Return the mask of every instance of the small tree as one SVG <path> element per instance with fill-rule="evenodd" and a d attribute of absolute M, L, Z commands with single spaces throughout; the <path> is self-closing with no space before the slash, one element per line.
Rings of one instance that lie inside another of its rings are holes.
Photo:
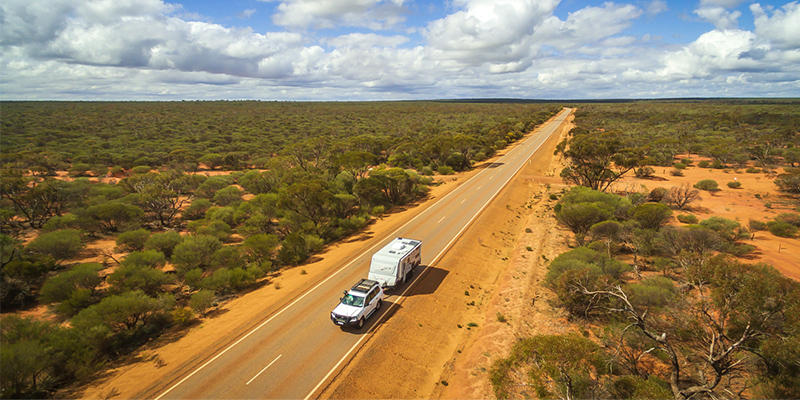
<path fill-rule="evenodd" d="M 706 191 L 713 192 L 719 191 L 719 187 L 717 182 L 715 180 L 709 179 L 705 179 L 698 182 L 694 185 L 695 188 Z"/>
<path fill-rule="evenodd" d="M 657 230 L 666 225 L 671 218 L 672 212 L 668 206 L 662 204 L 648 203 L 634 207 L 630 213 L 632 219 L 638 222 L 642 228 L 647 229 Z"/>
<path fill-rule="evenodd" d="M 674 186 L 670 188 L 667 200 L 668 203 L 677 207 L 682 210 L 687 209 L 689 204 L 700 200 L 699 190 L 693 189 L 687 185 L 682 185 L 680 186 Z"/>
<path fill-rule="evenodd" d="M 192 294 L 190 301 L 190 307 L 196 312 L 204 317 L 208 309 L 212 307 L 215 301 L 215 294 L 210 290 L 202 289 Z"/>
<path fill-rule="evenodd" d="M 53 303 L 60 303 L 56 309 L 60 314 L 69 316 L 74 315 L 82 309 L 88 306 L 94 302 L 94 292 L 96 288 L 104 280 L 99 275 L 99 271 L 104 268 L 99 264 L 81 264 L 69 270 L 50 278 L 45 282 L 40 291 L 40 300 L 44 303 L 48 304 Z"/>
<path fill-rule="evenodd" d="M 28 244 L 26 250 L 31 253 L 37 255 L 51 256 L 57 265 L 66 260 L 75 257 L 85 246 L 82 240 L 82 235 L 81 231 L 72 229 L 65 229 L 42 234 Z"/>
<path fill-rule="evenodd" d="M 150 236 L 150 231 L 143 229 L 135 230 L 124 232 L 119 235 L 116 241 L 117 247 L 120 251 L 138 251 L 143 249 L 145 244 Z"/>

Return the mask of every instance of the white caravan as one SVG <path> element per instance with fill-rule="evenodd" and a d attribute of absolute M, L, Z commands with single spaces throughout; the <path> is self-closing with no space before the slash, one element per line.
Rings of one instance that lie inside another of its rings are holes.
<path fill-rule="evenodd" d="M 412 273 L 414 268 L 421 264 L 421 250 L 422 242 L 418 240 L 398 237 L 374 254 L 371 261 L 368 279 L 379 282 L 382 287 L 394 287 L 408 280 Z"/>

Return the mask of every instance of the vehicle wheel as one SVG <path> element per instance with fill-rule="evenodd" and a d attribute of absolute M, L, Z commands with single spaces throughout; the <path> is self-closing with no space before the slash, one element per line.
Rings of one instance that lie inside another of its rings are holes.
<path fill-rule="evenodd" d="M 406 275 L 406 276 L 405 280 L 407 281 L 411 280 L 410 279 L 413 275 L 413 270 L 409 270 Z"/>
<path fill-rule="evenodd" d="M 357 326 L 357 329 L 361 329 L 364 325 L 364 319 L 363 317 L 359 319 L 356 326 Z"/>
<path fill-rule="evenodd" d="M 378 301 L 375 309 L 378 310 L 381 308 L 382 304 L 382 300 L 379 299 Z"/>

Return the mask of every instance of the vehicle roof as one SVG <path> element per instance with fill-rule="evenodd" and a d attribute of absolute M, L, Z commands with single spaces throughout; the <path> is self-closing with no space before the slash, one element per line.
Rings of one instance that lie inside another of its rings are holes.
<path fill-rule="evenodd" d="M 367 293 L 372 287 L 377 286 L 380 284 L 376 281 L 367 279 L 362 279 L 350 289 L 352 290 L 351 291 Z"/>
<path fill-rule="evenodd" d="M 374 256 L 382 256 L 394 259 L 401 258 L 413 250 L 421 245 L 422 241 L 406 238 L 398 237 L 375 253 Z"/>

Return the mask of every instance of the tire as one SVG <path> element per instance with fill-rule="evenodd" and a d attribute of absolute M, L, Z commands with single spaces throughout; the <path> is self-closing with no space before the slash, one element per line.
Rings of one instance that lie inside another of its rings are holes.
<path fill-rule="evenodd" d="M 382 301 L 383 300 L 379 299 L 375 308 L 376 311 L 380 309 L 382 305 Z"/>
<path fill-rule="evenodd" d="M 363 328 L 364 324 L 364 319 L 363 317 L 359 319 L 357 323 L 356 328 L 359 329 Z"/>

